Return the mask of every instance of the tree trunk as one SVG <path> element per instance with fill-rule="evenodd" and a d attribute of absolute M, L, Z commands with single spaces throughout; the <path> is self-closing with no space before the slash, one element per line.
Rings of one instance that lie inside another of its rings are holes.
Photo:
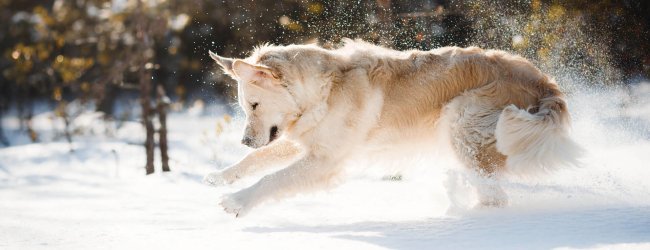
<path fill-rule="evenodd" d="M 70 152 L 74 152 L 73 144 L 72 141 L 72 137 L 71 133 L 70 128 L 71 123 L 69 115 L 65 110 L 65 108 L 63 108 L 62 112 L 62 116 L 64 121 L 65 128 L 64 126 L 64 135 L 67 141 L 70 148 Z"/>
<path fill-rule="evenodd" d="M 2 122 L 3 120 L 5 110 L 8 110 L 9 107 L 11 102 L 9 97 L 13 96 L 11 93 L 12 88 L 9 85 L 11 84 L 0 84 L 0 139 L 0 143 L 1 143 L 5 146 L 10 146 L 10 142 L 6 136 L 5 136 Z"/>
<path fill-rule="evenodd" d="M 154 173 L 154 127 L 152 122 L 152 118 L 151 95 L 152 88 L 151 84 L 152 73 L 145 66 L 150 59 L 146 54 L 146 51 L 152 47 L 151 37 L 149 37 L 148 30 L 149 23 L 146 16 L 143 11 L 142 1 L 137 1 L 137 11 L 140 15 L 136 29 L 136 37 L 140 40 L 139 49 L 142 54 L 137 54 L 139 62 L 139 80 L 141 100 L 143 122 L 146 132 L 145 146 L 146 152 L 146 163 L 145 167 L 147 175 Z"/>
<path fill-rule="evenodd" d="M 10 144 L 9 140 L 5 137 L 2 124 L 4 108 L 0 102 L 0 143 L 5 146 L 10 146 Z"/>
<path fill-rule="evenodd" d="M 145 167 L 147 175 L 154 173 L 154 167 L 153 163 L 154 157 L 154 127 L 151 119 L 152 117 L 152 110 L 150 102 L 151 83 L 150 79 L 150 75 L 144 67 L 141 67 L 139 72 L 140 82 L 140 94 L 142 110 L 142 114 L 143 124 L 145 128 L 146 132 L 146 137 L 144 146 L 146 150 L 146 163 Z"/>
<path fill-rule="evenodd" d="M 159 144 L 161 156 L 162 166 L 162 171 L 166 172 L 170 171 L 169 164 L 167 137 L 167 130 L 166 115 L 168 103 L 168 98 L 165 93 L 164 87 L 160 83 L 157 87 L 157 104 L 158 118 L 160 123 L 159 136 Z"/>
<path fill-rule="evenodd" d="M 113 119 L 115 115 L 114 112 L 114 104 L 118 94 L 117 88 L 112 84 L 107 81 L 103 81 L 99 84 L 102 84 L 101 90 L 103 90 L 99 95 L 98 100 L 99 98 L 99 103 L 96 110 L 103 112 L 106 119 Z"/>
<path fill-rule="evenodd" d="M 32 101 L 34 97 L 29 96 L 31 97 L 26 98 L 30 101 L 28 101 L 28 106 L 29 106 L 26 111 L 27 113 L 23 118 L 26 125 L 25 125 L 29 136 L 32 142 L 39 142 L 38 134 L 33 128 L 32 120 L 33 116 L 33 112 L 34 106 Z"/>

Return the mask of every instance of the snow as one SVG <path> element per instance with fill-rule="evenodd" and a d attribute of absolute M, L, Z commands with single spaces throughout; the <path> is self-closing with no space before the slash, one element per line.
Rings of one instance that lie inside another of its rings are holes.
<path fill-rule="evenodd" d="M 43 112 L 34 117 L 34 127 L 39 132 L 42 143 L 28 143 L 24 133 L 17 133 L 18 121 L 12 116 L 2 121 L 10 139 L 17 145 L 0 149 L 0 249 L 263 249 L 606 249 L 650 249 L 650 82 L 627 87 L 580 88 L 569 95 L 574 121 L 574 136 L 587 150 L 583 166 L 535 178 L 504 178 L 504 188 L 510 198 L 510 205 L 504 208 L 474 209 L 474 193 L 467 180 L 471 176 L 445 159 L 420 158 L 404 164 L 414 166 L 404 171 L 401 182 L 381 179 L 387 173 L 369 163 L 353 163 L 349 175 L 341 185 L 335 188 L 262 205 L 243 218 L 236 218 L 219 208 L 220 197 L 250 185 L 260 177 L 249 178 L 232 186 L 215 188 L 200 183 L 204 174 L 224 168 L 244 155 L 249 150 L 239 144 L 241 133 L 241 118 L 228 122 L 221 112 L 174 113 L 169 116 L 171 172 L 145 176 L 141 125 L 131 122 L 122 124 L 111 137 L 101 133 L 106 125 L 96 120 L 92 113 L 81 115 L 76 125 L 87 128 L 84 136 L 76 136 L 71 147 L 63 138 L 52 140 L 61 124 L 52 125 L 52 113 Z"/>

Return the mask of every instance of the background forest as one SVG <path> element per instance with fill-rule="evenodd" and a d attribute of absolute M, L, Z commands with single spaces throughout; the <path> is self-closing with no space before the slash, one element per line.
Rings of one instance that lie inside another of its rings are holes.
<path fill-rule="evenodd" d="M 395 0 L 353 1 L 261 0 L 257 1 L 155 0 L 46 0 L 42 1 L 0 0 L 0 119 L 9 116 L 20 118 L 19 130 L 5 131 L 0 121 L 0 145 L 7 146 L 18 143 L 11 141 L 18 137 L 20 141 L 64 140 L 71 141 L 84 131 L 74 127 L 74 120 L 86 109 L 96 110 L 101 119 L 119 124 L 123 121 L 140 121 L 146 129 L 145 144 L 151 158 L 156 132 L 160 132 L 161 147 L 166 151 L 165 119 L 167 110 L 174 112 L 183 111 L 195 104 L 228 104 L 233 102 L 235 93 L 232 81 L 218 72 L 207 54 L 208 49 L 230 57 L 244 57 L 253 46 L 268 42 L 274 44 L 317 43 L 327 47 L 336 47 L 342 37 L 359 38 L 397 49 L 430 49 L 442 46 L 477 46 L 507 50 L 524 55 L 544 70 L 561 78 L 570 74 L 594 85 L 629 84 L 650 76 L 650 9 L 647 1 L 581 1 L 506 0 L 498 1 L 468 0 L 426 0 L 404 1 Z M 63 122 L 64 126 L 49 139 L 32 127 L 30 120 L 36 113 L 53 110 L 53 119 Z M 21 136 L 6 136 L 16 132 Z M 152 171 L 149 161 L 148 172 Z"/>

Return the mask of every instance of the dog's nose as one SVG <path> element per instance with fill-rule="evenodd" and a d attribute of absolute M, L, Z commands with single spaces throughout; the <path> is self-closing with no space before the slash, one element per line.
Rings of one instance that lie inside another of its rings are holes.
<path fill-rule="evenodd" d="M 247 146 L 252 147 L 253 141 L 254 140 L 250 137 L 246 136 L 242 139 L 241 143 Z"/>

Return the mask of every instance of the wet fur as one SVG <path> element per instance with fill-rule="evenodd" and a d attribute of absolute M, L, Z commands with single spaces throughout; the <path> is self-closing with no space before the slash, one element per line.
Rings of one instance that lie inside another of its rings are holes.
<path fill-rule="evenodd" d="M 295 107 L 275 111 L 295 114 L 286 117 L 281 138 L 257 149 L 238 163 L 223 171 L 206 176 L 206 181 L 213 184 L 231 183 L 242 177 L 274 165 L 287 166 L 283 169 L 263 178 L 255 185 L 226 197 L 222 203 L 226 211 L 241 215 L 267 199 L 280 198 L 328 186 L 340 174 L 343 160 L 372 152 L 379 152 L 435 135 L 436 127 L 444 123 L 455 152 L 466 166 L 476 170 L 485 178 L 494 178 L 506 172 L 529 174 L 544 172 L 575 163 L 580 150 L 568 136 L 570 118 L 564 96 L 555 82 L 524 58 L 501 51 L 476 48 L 445 47 L 429 51 L 396 51 L 360 41 L 346 40 L 341 48 L 328 50 L 312 45 L 262 46 L 254 50 L 251 56 L 243 60 L 246 64 L 267 66 L 277 77 L 277 88 L 282 87 L 294 99 Z M 498 185 L 480 186 L 478 191 L 481 205 L 498 206 L 507 204 L 507 198 Z M 240 83 L 240 99 L 246 96 L 245 80 L 218 58 L 213 57 Z"/>

